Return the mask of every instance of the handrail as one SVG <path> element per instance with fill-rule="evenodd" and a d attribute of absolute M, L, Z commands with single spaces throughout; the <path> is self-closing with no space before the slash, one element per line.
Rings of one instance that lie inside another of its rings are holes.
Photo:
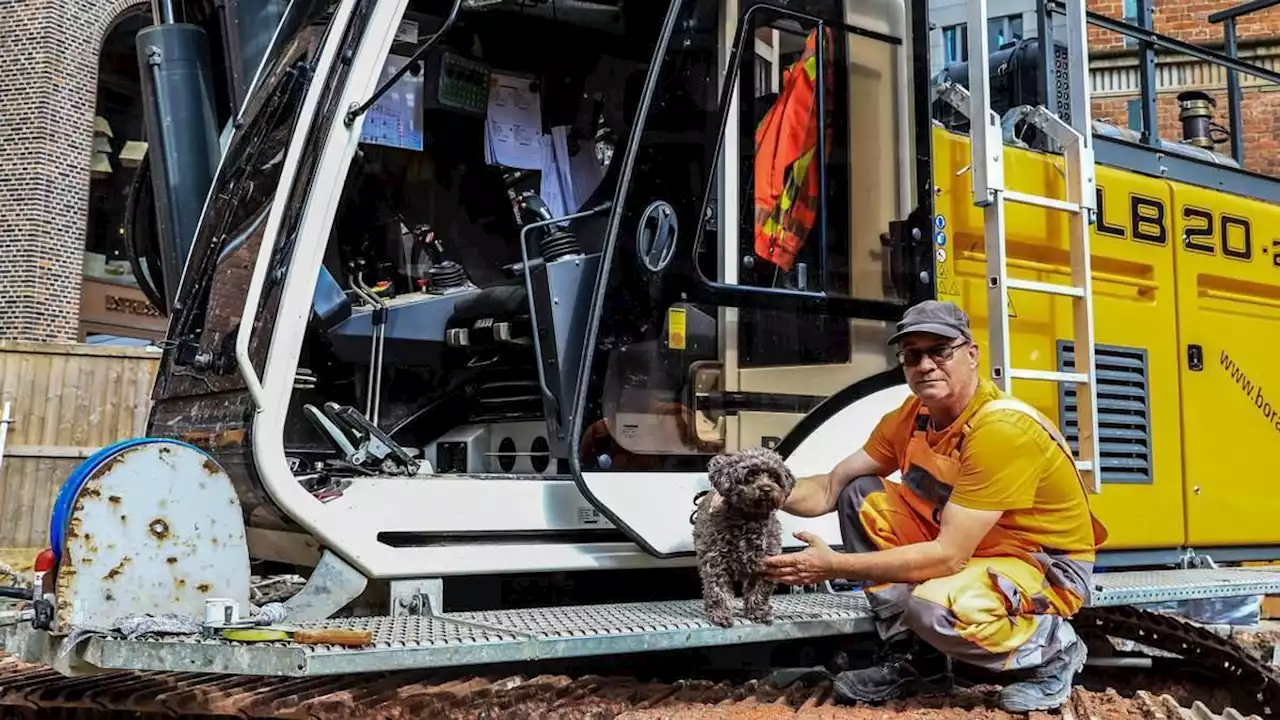
<path fill-rule="evenodd" d="M 1276 5 L 1280 5 L 1280 0 L 1252 0 L 1251 2 L 1247 2 L 1240 5 L 1213 13 L 1208 16 L 1208 22 L 1216 24 L 1225 20 L 1233 20 L 1241 16 L 1267 9 Z"/>
<path fill-rule="evenodd" d="M 1271 308 L 1280 308 L 1280 300 L 1270 298 L 1247 295 L 1233 292 L 1205 288 L 1201 288 L 1198 294 L 1202 297 L 1213 299 L 1256 305 Z"/>
<path fill-rule="evenodd" d="M 1243 16 L 1280 4 L 1280 0 L 1254 0 L 1238 6 L 1210 14 L 1207 20 L 1212 23 L 1224 22 L 1224 52 L 1233 58 L 1238 56 L 1238 44 L 1236 19 Z M 1240 83 L 1235 71 L 1228 69 L 1227 74 L 1229 117 L 1233 158 L 1243 166 L 1243 123 L 1239 111 L 1243 101 Z"/>
<path fill-rule="evenodd" d="M 1235 19 L 1280 4 L 1280 0 L 1253 0 L 1242 5 L 1213 13 L 1207 17 L 1210 23 L 1224 23 L 1224 49 L 1223 53 L 1157 33 L 1151 27 L 1151 0 L 1137 0 L 1137 9 L 1142 25 L 1136 25 L 1091 11 L 1086 11 L 1086 21 L 1090 24 L 1138 40 L 1140 47 L 1141 114 L 1143 123 L 1142 142 L 1149 146 L 1160 146 L 1155 104 L 1156 90 L 1154 47 L 1159 47 L 1225 68 L 1227 77 L 1227 108 L 1232 157 L 1242 168 L 1244 164 L 1242 106 L 1243 99 L 1238 74 L 1243 73 L 1280 86 L 1280 74 L 1254 64 L 1242 61 L 1237 56 L 1238 46 Z M 1056 111 L 1055 94 L 1052 85 L 1055 72 L 1052 61 L 1052 23 L 1042 22 L 1042 50 L 1044 69 L 1041 91 L 1049 103 L 1051 111 Z M 1065 12 L 1065 0 L 1036 0 L 1039 14 L 1048 18 L 1053 13 Z"/>
<path fill-rule="evenodd" d="M 1093 11 L 1087 11 L 1086 16 L 1088 23 L 1153 45 L 1260 78 L 1274 84 L 1280 85 L 1280 74 L 1216 51 L 1186 42 L 1122 21 L 1111 18 Z M 1047 0 L 1048 4 L 1053 6 L 1054 11 L 1065 11 L 1065 0 Z"/>
<path fill-rule="evenodd" d="M 1159 289 L 1159 284 L 1153 281 L 1094 270 L 1090 276 L 1095 280 L 1130 286 L 1145 290 L 1154 290 Z M 1071 270 L 1068 266 L 1034 261 L 1010 258 L 1006 262 L 1009 267 L 1041 272 L 1070 275 Z M 957 260 L 961 260 L 977 262 L 985 262 L 986 253 L 966 250 L 957 254 Z"/>

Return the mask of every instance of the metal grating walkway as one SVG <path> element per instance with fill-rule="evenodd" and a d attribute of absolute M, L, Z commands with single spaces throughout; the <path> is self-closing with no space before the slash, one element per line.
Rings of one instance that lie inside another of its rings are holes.
<path fill-rule="evenodd" d="M 583 657 L 800 639 L 874 631 L 872 616 L 862 592 L 833 594 L 784 594 L 774 597 L 775 622 L 761 626 L 738 617 L 733 628 L 718 628 L 704 618 L 701 600 L 593 605 L 446 614 L 442 617 L 375 617 L 304 623 L 303 627 L 346 627 L 372 630 L 374 646 L 358 649 L 300 645 L 286 642 L 247 644 L 193 637 L 130 641 L 94 638 L 87 642 L 84 659 L 102 668 L 299 676 L 376 672 L 574 657 Z M 1096 573 L 1093 606 L 1106 606 L 1238 595 L 1280 594 L 1280 572 L 1248 569 L 1217 569 Z"/>
<path fill-rule="evenodd" d="M 1264 568 L 1221 568 L 1213 569 L 1100 572 L 1093 575 L 1094 595 L 1091 605 L 1098 607 L 1248 595 L 1264 595 L 1280 593 L 1280 570 Z"/>

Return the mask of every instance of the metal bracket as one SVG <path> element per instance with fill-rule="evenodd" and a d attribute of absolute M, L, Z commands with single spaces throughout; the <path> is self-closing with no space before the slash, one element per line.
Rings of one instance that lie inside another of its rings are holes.
<path fill-rule="evenodd" d="M 971 120 L 969 92 L 965 87 L 949 79 L 943 79 L 934 85 L 933 93 L 934 99 L 943 101 L 965 117 Z"/>
<path fill-rule="evenodd" d="M 422 579 L 390 581 L 390 596 L 391 602 L 390 613 L 391 617 L 417 616 L 440 617 L 443 613 L 443 578 L 426 578 Z"/>
<path fill-rule="evenodd" d="M 1178 565 L 1183 569 L 1217 569 L 1217 565 L 1210 555 L 1196 552 L 1193 548 L 1189 547 L 1185 549 Z"/>
<path fill-rule="evenodd" d="M 366 590 L 368 580 L 362 573 L 330 550 L 326 549 L 304 587 L 284 603 L 287 610 L 289 622 L 302 622 L 329 619 Z"/>

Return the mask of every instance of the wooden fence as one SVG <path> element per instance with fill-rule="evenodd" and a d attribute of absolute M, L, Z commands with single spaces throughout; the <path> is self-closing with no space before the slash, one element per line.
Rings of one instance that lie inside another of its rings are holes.
<path fill-rule="evenodd" d="M 143 434 L 150 405 L 150 395 L 160 354 L 139 349 L 78 344 L 43 344 L 0 341 L 0 417 L 8 402 L 10 422 L 0 463 L 0 547 L 41 547 L 47 544 L 50 512 L 60 486 L 80 461 L 107 444 Z"/>

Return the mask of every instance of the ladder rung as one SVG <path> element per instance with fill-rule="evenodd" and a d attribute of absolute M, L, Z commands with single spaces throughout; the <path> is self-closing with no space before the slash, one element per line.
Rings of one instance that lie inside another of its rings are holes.
<path fill-rule="evenodd" d="M 1081 472 L 1091 472 L 1093 469 L 1093 463 L 1088 461 L 1083 461 L 1077 460 L 1075 463 L 1077 470 Z"/>
<path fill-rule="evenodd" d="M 1082 298 L 1084 297 L 1084 289 L 1077 287 L 1058 284 L 1008 278 L 1005 285 L 1010 289 L 1015 289 Z"/>
<path fill-rule="evenodd" d="M 1081 209 L 1079 204 L 1053 198 L 1043 197 L 1015 191 L 1004 191 L 1006 201 L 1059 210 L 1071 213 L 1079 213 Z"/>
<path fill-rule="evenodd" d="M 1081 384 L 1088 384 L 1090 378 L 1084 373 L 1074 373 L 1026 369 L 1011 369 L 1007 372 L 1012 379 L 1037 380 Z"/>

